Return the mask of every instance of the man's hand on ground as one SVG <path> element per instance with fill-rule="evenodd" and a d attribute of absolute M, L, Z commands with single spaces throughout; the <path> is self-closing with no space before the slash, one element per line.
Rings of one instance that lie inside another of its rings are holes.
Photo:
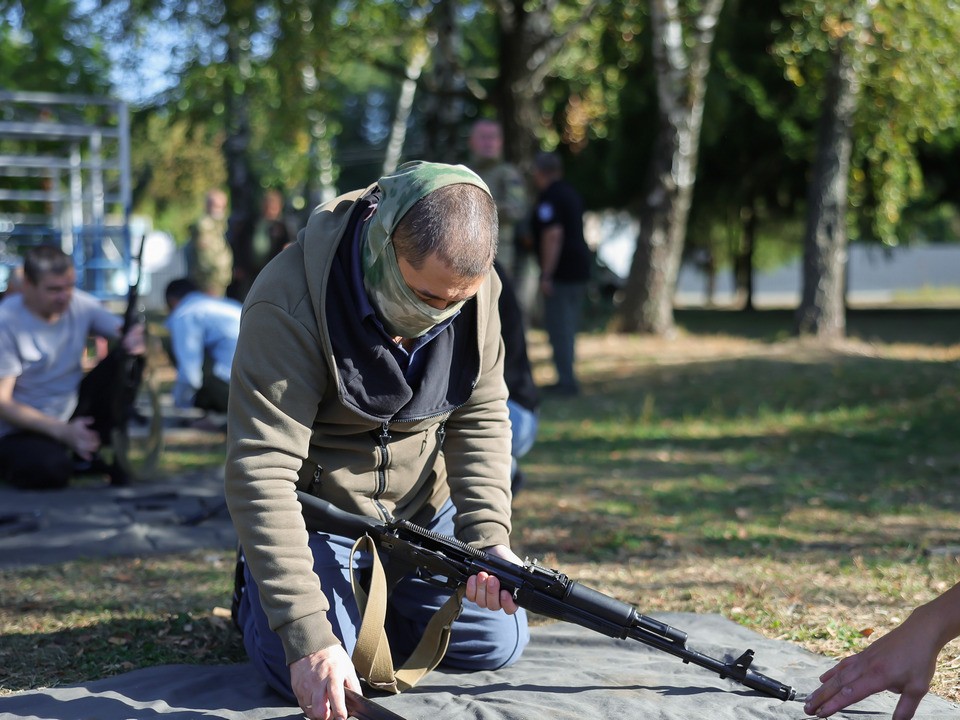
<path fill-rule="evenodd" d="M 343 689 L 345 685 L 357 693 L 361 692 L 360 684 L 352 662 L 342 645 L 338 644 L 311 654 L 290 664 L 291 685 L 298 702 L 306 717 L 312 720 L 345 720 L 348 716 Z"/>

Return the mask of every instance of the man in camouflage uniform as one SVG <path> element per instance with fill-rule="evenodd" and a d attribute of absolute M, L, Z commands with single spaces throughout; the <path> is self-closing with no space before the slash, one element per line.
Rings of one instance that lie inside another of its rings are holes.
<path fill-rule="evenodd" d="M 190 228 L 190 239 L 186 247 L 187 276 L 200 290 L 212 296 L 223 297 L 233 277 L 233 252 L 227 240 L 227 196 L 222 190 L 212 190 L 207 193 L 205 200 L 205 214 Z"/>
<path fill-rule="evenodd" d="M 522 175 L 517 168 L 502 158 L 503 142 L 502 128 L 498 122 L 486 118 L 475 122 L 472 128 L 469 143 L 471 156 L 470 167 L 483 179 L 496 203 L 499 217 L 499 239 L 497 257 L 500 266 L 505 269 L 512 280 L 516 279 L 525 254 L 524 249 L 517 247 L 517 225 L 526 219 L 527 209 L 526 189 Z"/>
<path fill-rule="evenodd" d="M 351 585 L 350 557 L 354 539 L 306 530 L 295 489 L 303 490 L 344 510 L 380 519 L 400 517 L 482 548 L 509 561 L 520 562 L 509 548 L 511 446 L 498 299 L 501 284 L 491 269 L 497 244 L 497 209 L 483 180 L 463 166 L 410 162 L 366 188 L 347 193 L 315 209 L 297 240 L 263 269 L 246 298 L 231 376 L 225 494 L 243 553 L 238 564 L 234 617 L 251 660 L 271 687 L 298 704 L 308 718 L 347 717 L 343 689 L 360 690 L 357 668 L 367 667 Z M 494 669 L 516 661 L 529 640 L 525 615 L 495 577 L 483 573 L 468 579 L 462 611 L 453 623 L 443 665 L 461 670 Z M 395 657 L 421 657 L 414 651 L 436 610 L 449 601 L 452 593 L 409 574 L 394 585 L 387 605 L 386 634 Z M 357 570 L 370 569 L 370 555 L 358 552 Z"/>

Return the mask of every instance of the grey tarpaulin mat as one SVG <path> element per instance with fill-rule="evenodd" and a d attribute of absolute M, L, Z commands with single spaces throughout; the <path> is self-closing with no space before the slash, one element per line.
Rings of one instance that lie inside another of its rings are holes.
<path fill-rule="evenodd" d="M 376 698 L 378 703 L 409 720 L 580 720 L 584 718 L 682 720 L 805 719 L 802 704 L 767 698 L 636 642 L 612 640 L 572 625 L 556 623 L 532 628 L 532 642 L 518 665 L 492 672 L 454 673 L 434 671 L 416 688 L 402 695 Z M 74 686 L 25 692 L 0 698 L 0 717 L 24 720 L 96 720 L 225 718 L 231 720 L 291 720 L 301 717 L 296 708 L 288 707 L 265 687 L 249 664 L 229 666 L 161 666 Z M 832 665 L 832 661 L 781 641 L 770 640 L 718 615 L 656 614 L 657 618 L 689 633 L 689 646 L 718 658 L 752 648 L 756 651 L 755 668 L 806 693 L 816 686 L 815 678 Z M 890 719 L 897 697 L 883 692 L 834 717 L 849 720 Z M 920 704 L 917 720 L 960 718 L 960 707 L 930 695 Z"/>
<path fill-rule="evenodd" d="M 181 552 L 202 548 L 234 548 L 237 537 L 223 505 L 223 471 L 185 472 L 173 480 L 123 487 L 73 487 L 58 491 L 23 491 L 0 485 L 0 568 L 46 564 L 78 559 L 117 556 L 143 556 Z"/>

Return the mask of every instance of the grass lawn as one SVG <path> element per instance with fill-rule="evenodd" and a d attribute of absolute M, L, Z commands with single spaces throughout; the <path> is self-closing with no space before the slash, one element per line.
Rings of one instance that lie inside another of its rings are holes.
<path fill-rule="evenodd" d="M 515 502 L 515 549 L 636 606 L 644 613 L 671 610 L 721 614 L 762 633 L 829 655 L 848 655 L 897 624 L 912 607 L 937 595 L 960 579 L 960 445 L 960 311 L 852 311 L 849 341 L 827 350 L 789 339 L 790 313 L 767 311 L 748 315 L 715 311 L 677 311 L 681 335 L 672 341 L 591 333 L 578 344 L 583 396 L 544 401 L 539 442 L 522 463 L 527 482 Z M 209 551 L 174 557 L 73 563 L 0 573 L 1 692 L 93 679 L 143 666 L 171 662 L 217 663 L 243 660 L 243 651 L 222 610 L 229 605 L 232 557 Z M 222 444 L 168 447 L 162 460 L 166 472 L 222 461 Z M 960 642 L 942 652 L 934 692 L 960 702 Z M 539 382 L 553 381 L 543 334 L 533 331 L 531 349 Z"/>

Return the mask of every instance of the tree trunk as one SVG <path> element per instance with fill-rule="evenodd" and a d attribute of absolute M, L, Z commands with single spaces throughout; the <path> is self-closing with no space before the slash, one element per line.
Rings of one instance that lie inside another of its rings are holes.
<path fill-rule="evenodd" d="M 229 241 L 234 255 L 234 269 L 242 281 L 230 288 L 230 295 L 241 300 L 252 279 L 252 239 L 257 210 L 256 197 L 257 183 L 249 163 L 248 154 L 250 135 L 248 107 L 242 91 L 238 92 L 234 83 L 227 81 L 224 85 L 227 134 L 222 146 L 226 165 L 231 209 L 228 222 Z M 228 33 L 227 59 L 231 68 L 240 68 L 242 58 L 241 41 L 237 31 L 232 29 Z"/>
<path fill-rule="evenodd" d="M 533 159 L 539 148 L 536 131 L 540 124 L 540 101 L 543 91 L 543 83 L 537 80 L 533 64 L 533 49 L 543 43 L 552 33 L 548 15 L 544 18 L 544 10 L 526 10 L 523 0 L 502 0 L 498 5 L 498 78 L 493 94 L 503 131 L 503 154 L 506 159 L 527 172 L 532 166 Z"/>
<path fill-rule="evenodd" d="M 643 194 L 640 217 L 641 229 L 616 324 L 620 331 L 669 336 L 675 332 L 673 301 L 695 180 L 707 74 L 710 64 L 710 50 L 723 0 L 708 0 L 688 28 L 690 51 L 688 56 L 677 0 L 650 0 L 660 125 Z"/>
<path fill-rule="evenodd" d="M 427 157 L 437 161 L 449 163 L 456 162 L 460 155 L 459 131 L 464 113 L 464 102 L 466 82 L 461 64 L 461 33 L 456 12 L 457 8 L 455 0 L 439 0 L 431 11 L 428 22 L 432 34 L 436 39 L 432 49 L 433 63 L 430 79 L 432 93 L 425 119 L 427 138 Z"/>
<path fill-rule="evenodd" d="M 649 190 L 645 196 L 640 217 L 640 231 L 620 311 L 618 328 L 623 331 L 668 336 L 674 334 L 673 300 L 680 263 L 693 187 L 691 183 L 676 183 L 674 177 L 674 160 L 684 158 L 677 150 L 681 142 L 680 129 L 663 122 L 657 140 L 651 168 L 652 179 L 648 183 Z"/>
<path fill-rule="evenodd" d="M 803 278 L 801 303 L 796 314 L 796 332 L 802 336 L 810 336 L 826 342 L 843 338 L 845 334 L 844 284 L 847 253 L 846 213 L 847 207 L 847 187 L 852 147 L 852 124 L 857 102 L 858 85 L 850 44 L 841 41 L 834 50 L 818 132 L 817 152 L 808 198 L 807 222 L 804 240 Z"/>
<path fill-rule="evenodd" d="M 504 133 L 504 157 L 526 173 L 532 168 L 533 158 L 539 149 L 538 132 L 542 126 L 541 101 L 545 88 L 545 81 L 559 53 L 591 17 L 600 0 L 593 0 L 581 9 L 579 17 L 571 20 L 562 28 L 556 27 L 556 2 L 529 3 L 524 0 L 497 0 L 498 36 L 498 76 L 493 95 Z"/>
<path fill-rule="evenodd" d="M 394 173 L 399 163 L 405 142 L 408 122 L 413 106 L 418 81 L 423 68 L 430 56 L 430 50 L 436 42 L 429 40 L 416 50 L 407 65 L 405 78 L 401 86 L 401 92 L 398 99 L 394 119 L 392 125 L 383 167 L 383 175 Z"/>
<path fill-rule="evenodd" d="M 756 243 L 757 214 L 754 207 L 743 211 L 741 244 L 738 252 L 734 260 L 735 272 L 735 285 L 737 293 L 742 299 L 741 310 L 750 312 L 754 310 L 754 277 L 753 266 Z"/>

